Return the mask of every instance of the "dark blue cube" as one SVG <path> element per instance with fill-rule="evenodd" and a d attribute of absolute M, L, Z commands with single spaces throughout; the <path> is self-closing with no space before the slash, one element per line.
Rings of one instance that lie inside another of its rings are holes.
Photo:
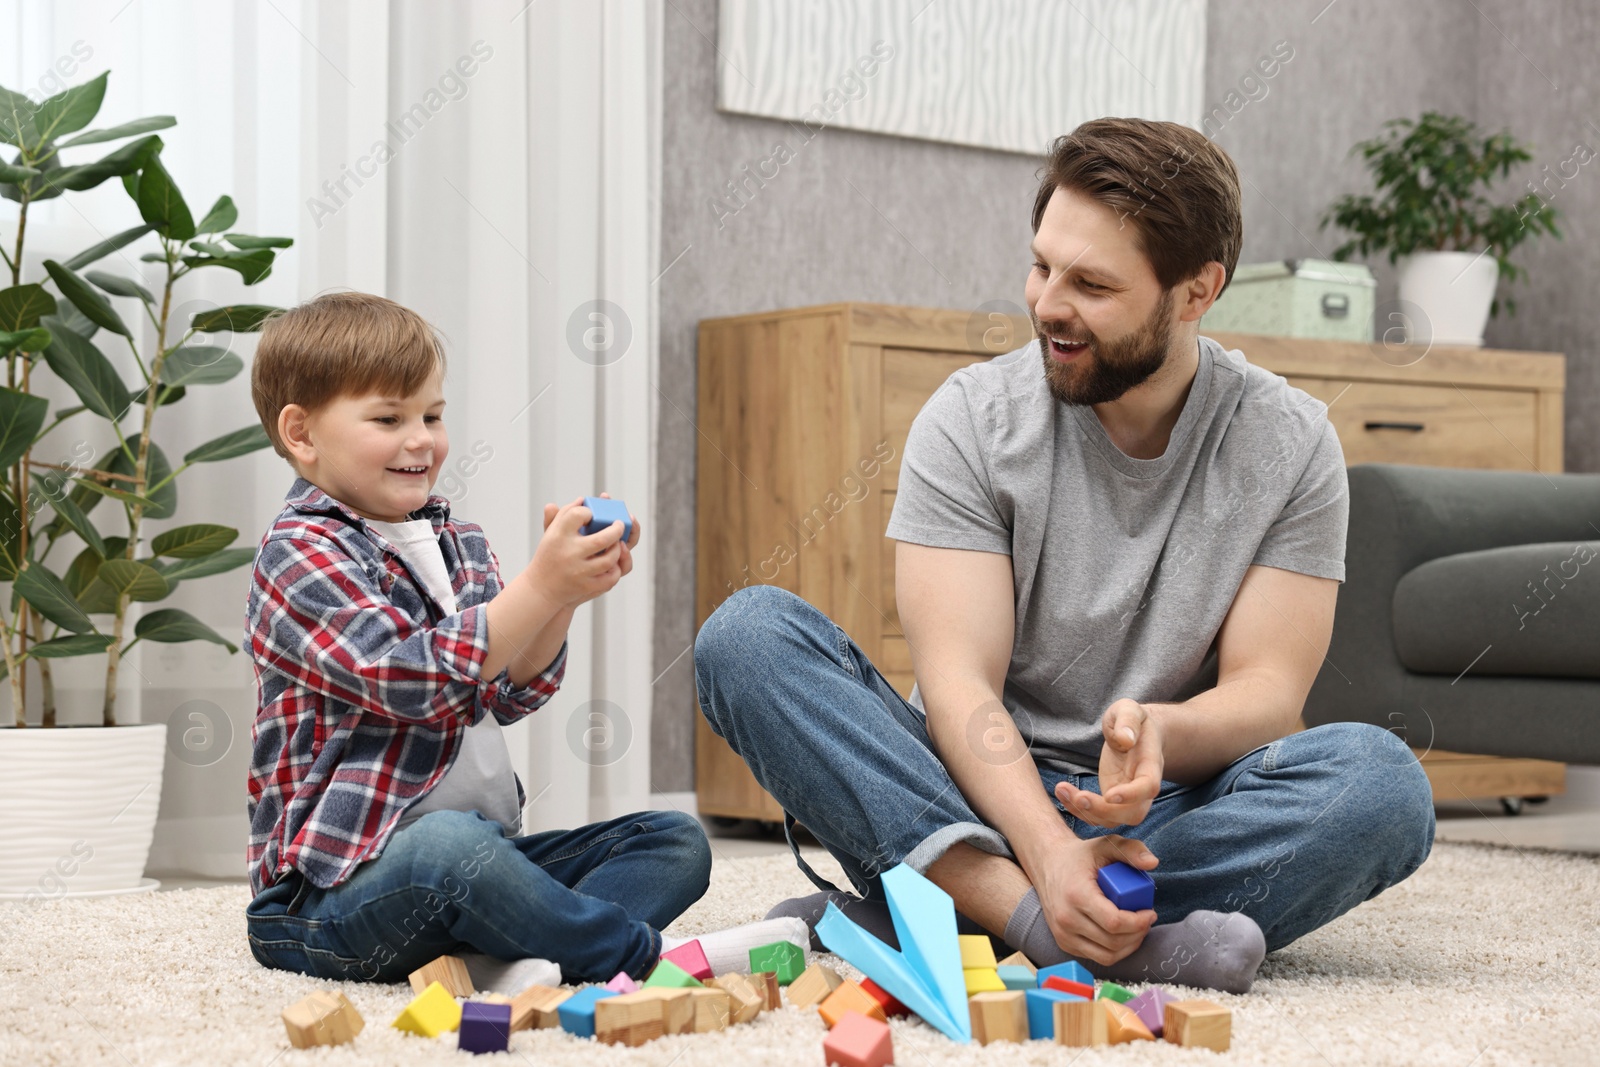
<path fill-rule="evenodd" d="M 462 1004 L 462 1015 L 459 1028 L 458 1048 L 476 1054 L 507 1051 L 512 1017 L 511 1005 L 476 1001 L 468 1001 Z"/>
<path fill-rule="evenodd" d="M 1097 873 L 1097 881 L 1102 891 L 1120 910 L 1137 911 L 1152 909 L 1154 905 L 1155 885 L 1151 875 L 1120 861 L 1101 867 Z"/>
<path fill-rule="evenodd" d="M 596 497 L 585 497 L 583 505 L 591 510 L 593 517 L 589 523 L 582 527 L 580 532 L 585 536 L 594 534 L 609 527 L 613 522 L 620 521 L 624 523 L 623 542 L 631 538 L 632 522 L 628 509 L 624 502 L 618 500 Z"/>

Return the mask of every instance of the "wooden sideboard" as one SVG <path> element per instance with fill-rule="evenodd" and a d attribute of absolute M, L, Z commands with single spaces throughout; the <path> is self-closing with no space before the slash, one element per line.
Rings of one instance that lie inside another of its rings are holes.
<path fill-rule="evenodd" d="M 902 694 L 909 694 L 914 677 L 894 602 L 894 543 L 883 537 L 897 488 L 900 461 L 911 422 L 933 391 L 962 366 L 1016 349 L 1033 336 L 1028 319 L 948 310 L 846 303 L 706 320 L 699 327 L 696 603 L 696 628 L 733 592 L 747 584 L 774 584 L 800 595 L 837 622 Z M 1349 463 L 1390 462 L 1445 466 L 1560 471 L 1562 464 L 1562 355 L 1438 347 L 1415 359 L 1413 350 L 1366 344 L 1218 333 L 1214 338 L 1326 403 Z M 783 812 L 696 710 L 696 790 L 702 816 L 779 821 Z"/>

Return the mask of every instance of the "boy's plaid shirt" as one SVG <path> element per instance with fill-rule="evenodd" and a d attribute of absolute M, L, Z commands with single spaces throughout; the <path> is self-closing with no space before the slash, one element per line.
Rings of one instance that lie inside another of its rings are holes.
<path fill-rule="evenodd" d="M 409 517 L 432 520 L 457 599 L 458 613 L 448 617 L 386 539 L 353 512 L 304 479 L 296 480 L 257 553 L 248 601 L 245 640 L 254 661 L 258 692 L 248 804 L 251 827 L 247 860 L 253 892 L 259 893 L 293 867 L 321 889 L 347 880 L 360 862 L 377 857 L 404 809 L 444 776 L 467 726 L 488 712 L 504 725 L 530 714 L 551 698 L 563 678 L 567 649 L 565 643 L 549 667 L 525 686 L 515 686 L 504 669 L 492 681 L 479 680 L 488 645 L 485 605 L 502 589 L 498 563 L 478 525 L 449 519 L 449 500 L 437 494 Z"/>

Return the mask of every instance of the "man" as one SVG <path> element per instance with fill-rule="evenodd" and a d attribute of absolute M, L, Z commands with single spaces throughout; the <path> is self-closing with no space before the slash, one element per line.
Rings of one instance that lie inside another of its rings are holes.
<path fill-rule="evenodd" d="M 702 627 L 694 649 L 701 710 L 771 794 L 838 858 L 864 900 L 833 891 L 774 908 L 814 922 L 829 898 L 869 928 L 889 928 L 877 874 L 903 861 L 948 891 L 961 914 L 1043 965 L 1077 957 L 1099 976 L 1247 991 L 1263 957 L 1409 876 L 1428 856 L 1434 831 L 1430 789 L 1418 763 L 1392 733 L 1350 722 L 1296 732 L 1303 703 L 1328 647 L 1344 556 L 1348 501 L 1343 455 L 1322 403 L 1199 334 L 1199 321 L 1227 284 L 1241 247 L 1240 192 L 1232 160 L 1197 132 L 1171 123 L 1103 118 L 1056 141 L 1036 199 L 1027 299 L 1037 337 L 1025 348 L 955 373 L 926 404 L 910 430 L 887 536 L 896 540 L 896 598 L 918 685 L 903 701 L 837 626 L 796 596 L 772 587 L 750 587 L 729 598 Z M 1095 870 L 1118 859 L 1153 874 L 1156 910 L 1121 913 L 1097 888 Z"/>

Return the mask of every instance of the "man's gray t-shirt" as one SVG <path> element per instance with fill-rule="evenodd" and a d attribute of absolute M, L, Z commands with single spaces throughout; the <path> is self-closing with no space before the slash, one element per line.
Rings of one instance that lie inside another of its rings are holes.
<path fill-rule="evenodd" d="M 1062 771 L 1097 771 L 1103 711 L 1117 699 L 1177 703 L 1217 684 L 1215 640 L 1249 566 L 1256 564 L 1342 581 L 1349 501 L 1344 458 L 1324 403 L 1203 336 L 1196 375 L 1163 455 L 1154 459 L 1130 458 L 1114 444 L 1091 407 L 1058 402 L 1048 389 L 1038 343 L 954 373 L 922 408 L 909 432 L 887 537 L 928 546 L 1009 554 L 1014 572 L 1015 638 L 1002 698 L 1038 762 Z M 910 701 L 921 709 L 921 690 L 914 688 Z"/>

